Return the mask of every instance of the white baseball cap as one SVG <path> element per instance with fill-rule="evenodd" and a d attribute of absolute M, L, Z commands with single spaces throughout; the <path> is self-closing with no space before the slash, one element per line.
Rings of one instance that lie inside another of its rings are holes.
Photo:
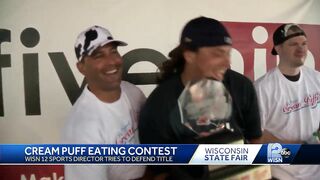
<path fill-rule="evenodd" d="M 101 47 L 109 43 L 114 42 L 118 43 L 119 46 L 125 46 L 128 44 L 124 42 L 119 40 L 115 40 L 109 30 L 99 26 L 93 26 L 88 28 L 79 34 L 77 37 L 75 45 L 75 50 L 76 56 L 78 59 L 78 61 L 81 61 L 84 56 L 90 56 L 94 50 L 95 50 L 99 47 Z"/>

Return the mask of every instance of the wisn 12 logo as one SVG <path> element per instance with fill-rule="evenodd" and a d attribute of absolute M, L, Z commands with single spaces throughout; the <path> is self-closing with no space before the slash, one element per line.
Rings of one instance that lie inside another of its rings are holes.
<path fill-rule="evenodd" d="M 291 155 L 291 152 L 289 148 L 283 148 L 281 144 L 277 143 L 269 143 L 267 147 L 267 162 L 270 163 L 284 163 L 288 162 L 289 159 Z"/>

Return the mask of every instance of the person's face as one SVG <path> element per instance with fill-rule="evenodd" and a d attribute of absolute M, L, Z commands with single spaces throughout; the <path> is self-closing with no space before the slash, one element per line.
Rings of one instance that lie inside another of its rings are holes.
<path fill-rule="evenodd" d="M 307 44 L 307 40 L 305 36 L 297 36 L 292 38 L 291 38 L 286 41 L 280 45 L 279 44 L 276 48 L 280 58 L 281 63 L 288 65 L 286 66 L 294 67 L 298 67 L 303 65 L 305 61 L 307 54 L 308 48 Z"/>
<path fill-rule="evenodd" d="M 117 44 L 111 43 L 101 47 L 97 48 L 90 56 L 85 56 L 81 62 L 78 62 L 77 66 L 79 70 L 86 78 L 90 90 L 94 91 L 98 90 L 99 91 L 110 91 L 120 89 L 121 78 L 122 74 L 122 63 L 123 65 L 122 59 L 117 49 Z"/>
<path fill-rule="evenodd" d="M 190 52 L 192 53 L 187 63 L 191 63 L 191 67 L 195 68 L 194 69 L 195 76 L 202 78 L 206 77 L 207 78 L 212 78 L 219 81 L 222 81 L 225 73 L 226 71 L 230 66 L 230 60 L 231 46 L 227 45 L 226 45 L 221 46 L 207 47 L 202 47 L 197 50 L 199 51 L 194 52 Z"/>

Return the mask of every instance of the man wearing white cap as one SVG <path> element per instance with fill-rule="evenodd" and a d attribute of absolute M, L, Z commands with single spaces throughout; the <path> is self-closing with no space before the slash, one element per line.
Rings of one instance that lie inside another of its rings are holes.
<path fill-rule="evenodd" d="M 139 143 L 137 128 L 137 116 L 140 110 L 141 105 L 145 102 L 145 97 L 141 91 L 132 84 L 121 80 L 123 60 L 116 47 L 128 45 L 126 43 L 118 40 L 114 40 L 111 34 L 107 29 L 97 26 L 92 26 L 78 35 L 75 45 L 75 51 L 78 59 L 77 68 L 85 77 L 87 84 L 82 93 L 72 108 L 63 131 L 63 142 L 71 144 L 135 144 Z M 114 179 L 121 180 L 134 179 L 142 177 L 145 170 L 145 166 L 116 166 L 94 165 L 65 165 L 65 179 L 70 179 L 85 180 L 89 179 L 100 180 Z"/>

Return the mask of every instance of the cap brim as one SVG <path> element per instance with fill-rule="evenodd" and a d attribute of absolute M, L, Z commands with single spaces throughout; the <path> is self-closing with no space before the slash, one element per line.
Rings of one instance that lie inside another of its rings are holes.
<path fill-rule="evenodd" d="M 115 42 L 113 43 L 117 43 L 118 46 L 127 46 L 128 44 L 122 41 L 118 40 L 110 40 L 108 41 L 107 41 L 101 44 L 100 46 L 103 46 L 107 44 Z"/>
<path fill-rule="evenodd" d="M 90 50 L 87 55 L 90 56 L 97 48 L 102 47 L 106 45 L 111 43 L 115 43 L 119 46 L 124 46 L 128 45 L 128 44 L 122 41 L 116 40 L 108 40 L 106 41 L 102 43 L 101 43 L 95 47 Z"/>
<path fill-rule="evenodd" d="M 274 47 L 273 48 L 271 52 L 272 55 L 278 55 Z"/>

